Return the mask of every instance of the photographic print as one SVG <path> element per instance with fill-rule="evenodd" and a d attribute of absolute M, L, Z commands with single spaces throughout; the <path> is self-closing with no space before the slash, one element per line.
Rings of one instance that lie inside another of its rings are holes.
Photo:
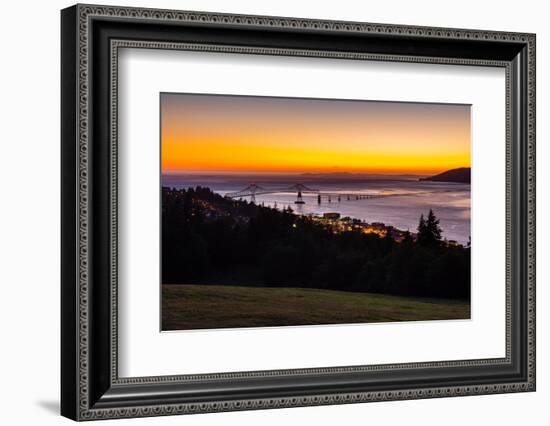
<path fill-rule="evenodd" d="M 161 330 L 180 330 L 470 319 L 470 169 L 470 105 L 380 101 L 170 93 L 160 93 L 161 194 L 161 276 Z"/>

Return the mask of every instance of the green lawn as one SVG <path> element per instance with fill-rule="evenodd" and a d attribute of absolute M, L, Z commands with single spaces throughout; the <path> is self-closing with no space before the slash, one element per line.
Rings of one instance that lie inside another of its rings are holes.
<path fill-rule="evenodd" d="M 326 290 L 294 288 L 266 288 L 210 285 L 162 285 L 162 330 L 172 330 L 300 325 L 357 323 L 455 319 L 470 319 L 470 303 L 436 299 L 425 299 L 391 296 L 368 293 L 357 293 Z"/>

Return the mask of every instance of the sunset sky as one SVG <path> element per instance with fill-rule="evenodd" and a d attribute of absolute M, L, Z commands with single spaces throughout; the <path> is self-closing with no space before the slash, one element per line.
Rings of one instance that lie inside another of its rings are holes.
<path fill-rule="evenodd" d="M 195 172 L 229 172 L 298 173 L 307 172 L 406 173 L 431 174 L 458 167 L 470 167 L 470 105 L 307 99 L 213 95 L 161 94 L 161 151 L 162 173 Z"/>

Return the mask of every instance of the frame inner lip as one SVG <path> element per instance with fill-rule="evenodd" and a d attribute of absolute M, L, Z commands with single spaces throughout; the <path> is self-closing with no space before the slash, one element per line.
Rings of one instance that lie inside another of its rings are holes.
<path fill-rule="evenodd" d="M 111 377 L 112 382 L 117 385 L 171 383 L 175 380 L 183 382 L 227 380 L 265 378 L 276 376 L 298 376 L 306 374 L 323 375 L 335 375 L 362 372 L 367 373 L 381 371 L 392 371 L 396 369 L 439 368 L 482 367 L 488 365 L 510 366 L 512 364 L 510 346 L 511 337 L 509 320 L 510 316 L 506 314 L 506 356 L 501 358 L 491 358 L 401 363 L 327 367 L 274 370 L 246 371 L 227 373 L 214 373 L 137 377 L 119 377 L 118 372 Z M 110 42 L 110 54 L 111 68 L 118 71 L 118 49 L 123 48 L 145 49 L 149 48 L 160 49 L 208 52 L 237 53 L 248 53 L 267 52 L 270 48 L 248 47 L 250 46 L 204 45 L 195 43 L 155 42 L 150 41 L 112 38 Z M 505 68 L 507 83 L 511 69 L 509 62 L 478 59 L 469 60 L 441 58 L 442 62 L 437 62 L 437 58 L 420 58 L 421 63 L 436 64 L 494 66 Z M 324 58 L 333 59 L 341 59 L 341 52 L 305 51 L 301 49 L 282 49 L 276 48 L 277 53 L 292 56 L 311 56 L 316 57 L 320 52 Z M 398 62 L 419 62 L 418 58 L 414 56 L 392 55 L 385 55 L 385 61 Z M 361 60 L 378 60 L 381 56 L 377 54 L 362 53 L 357 55 L 351 54 Z M 117 160 L 116 136 L 112 143 L 112 160 L 115 165 Z M 115 96 L 111 96 L 111 109 L 116 112 L 118 108 L 118 99 L 115 91 Z M 115 202 L 111 214 L 113 223 L 117 223 L 117 211 Z M 116 135 L 117 121 L 111 121 L 111 134 Z M 510 300 L 507 294 L 506 301 L 508 313 Z M 111 308 L 113 313 L 117 311 L 116 302 Z M 114 354 L 116 365 L 118 364 L 118 354 Z M 113 319 L 113 327 L 116 327 L 116 315 Z M 507 191 L 506 198 L 510 196 Z M 111 77 L 116 80 L 116 75 Z M 328 56 L 333 54 L 335 58 Z M 510 89 L 507 84 L 506 90 Z"/>

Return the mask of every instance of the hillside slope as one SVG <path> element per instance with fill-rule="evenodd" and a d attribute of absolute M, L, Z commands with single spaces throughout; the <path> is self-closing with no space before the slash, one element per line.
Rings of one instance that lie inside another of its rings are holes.
<path fill-rule="evenodd" d="M 380 294 L 311 289 L 289 288 L 264 288 L 210 285 L 171 285 L 163 284 L 162 289 L 162 330 L 180 330 L 214 328 L 258 327 L 275 326 L 385 322 L 466 319 L 470 318 L 470 304 L 466 301 L 390 296 Z"/>

